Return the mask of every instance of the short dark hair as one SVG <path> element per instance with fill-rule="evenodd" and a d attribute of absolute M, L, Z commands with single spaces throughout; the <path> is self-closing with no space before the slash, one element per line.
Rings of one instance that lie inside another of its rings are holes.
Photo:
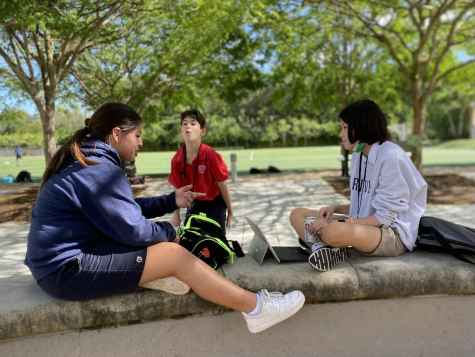
<path fill-rule="evenodd" d="M 195 109 L 191 109 L 184 111 L 181 115 L 181 124 L 183 123 L 184 119 L 189 118 L 195 119 L 200 124 L 200 128 L 202 129 L 205 128 L 206 122 L 206 120 L 202 113 L 199 110 Z"/>
<path fill-rule="evenodd" d="M 378 105 L 374 102 L 370 100 L 361 100 L 353 103 L 344 108 L 339 115 L 339 118 L 348 125 L 348 139 L 352 144 L 358 141 L 371 145 L 377 142 L 381 144 L 389 138 L 388 134 L 386 117 Z"/>

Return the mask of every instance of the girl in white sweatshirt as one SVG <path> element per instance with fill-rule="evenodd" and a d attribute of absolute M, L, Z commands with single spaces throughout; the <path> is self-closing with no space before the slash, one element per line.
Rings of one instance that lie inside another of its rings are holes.
<path fill-rule="evenodd" d="M 413 248 L 417 235 L 419 221 L 426 207 L 427 185 L 405 152 L 397 145 L 387 141 L 388 135 L 386 118 L 377 104 L 367 99 L 350 104 L 339 115 L 341 127 L 340 137 L 346 150 L 357 149 L 352 156 L 350 171 L 350 182 L 351 196 L 349 205 L 334 205 L 322 208 L 318 211 L 304 208 L 297 208 L 292 212 L 289 220 L 301 239 L 305 235 L 305 217 L 314 217 L 318 218 L 308 227 L 309 234 L 317 235 L 319 242 L 312 245 L 313 254 L 309 257 L 309 262 L 315 269 L 324 271 L 329 270 L 342 261 L 347 259 L 346 247 L 351 246 L 363 253 L 376 256 L 398 256 Z M 347 215 L 349 219 L 343 219 L 333 213 Z"/>

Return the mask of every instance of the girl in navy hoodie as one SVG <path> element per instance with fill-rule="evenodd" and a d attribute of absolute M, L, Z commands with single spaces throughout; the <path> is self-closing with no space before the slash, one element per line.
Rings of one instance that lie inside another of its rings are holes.
<path fill-rule="evenodd" d="M 151 222 L 148 218 L 157 217 L 189 206 L 193 199 L 204 194 L 190 192 L 191 184 L 164 196 L 151 198 L 133 198 L 131 187 L 120 166 L 121 161 L 134 161 L 142 144 L 142 124 L 140 116 L 128 106 L 118 103 L 109 103 L 100 107 L 91 118 L 86 120 L 84 129 L 79 130 L 55 154 L 44 173 L 39 195 L 32 213 L 25 264 L 29 267 L 38 284 L 48 295 L 59 299 L 77 301 L 124 293 L 133 293 L 138 286 L 162 290 L 177 294 L 184 294 L 191 288 L 204 299 L 242 312 L 251 332 L 259 332 L 295 314 L 303 305 L 305 298 L 301 292 L 295 291 L 287 294 L 271 293 L 264 289 L 257 294 L 246 291 L 229 281 L 178 244 L 179 238 L 170 222 Z"/>

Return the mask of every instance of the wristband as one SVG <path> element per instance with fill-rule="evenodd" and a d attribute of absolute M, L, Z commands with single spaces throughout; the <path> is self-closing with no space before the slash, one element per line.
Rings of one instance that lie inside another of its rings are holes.
<path fill-rule="evenodd" d="M 349 218 L 349 220 L 353 225 L 354 221 L 352 218 Z"/>

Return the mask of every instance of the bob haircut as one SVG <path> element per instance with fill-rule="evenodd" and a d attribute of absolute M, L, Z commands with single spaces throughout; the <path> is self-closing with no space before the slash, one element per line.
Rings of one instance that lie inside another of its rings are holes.
<path fill-rule="evenodd" d="M 358 141 L 371 145 L 377 142 L 380 144 L 388 140 L 387 120 L 384 114 L 376 103 L 370 100 L 361 100 L 353 103 L 344 108 L 338 116 L 348 125 L 348 138 L 351 144 L 352 144 Z"/>
<path fill-rule="evenodd" d="M 206 128 L 205 127 L 206 123 L 206 119 L 200 111 L 196 109 L 191 109 L 184 111 L 181 115 L 181 124 L 183 124 L 184 119 L 188 118 L 195 119 L 200 125 L 200 129 Z"/>

